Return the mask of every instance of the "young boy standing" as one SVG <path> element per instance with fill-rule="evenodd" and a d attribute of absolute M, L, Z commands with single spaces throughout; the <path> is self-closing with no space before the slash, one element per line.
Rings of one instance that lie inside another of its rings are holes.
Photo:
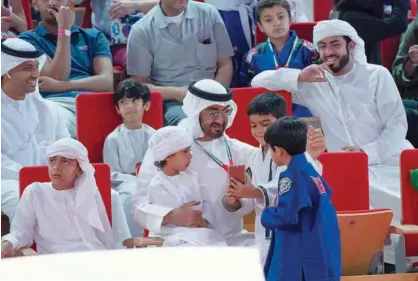
<path fill-rule="evenodd" d="M 250 180 L 244 185 L 232 178 L 230 182 L 229 194 L 237 198 L 254 198 L 254 205 L 256 214 L 255 227 L 256 244 L 261 250 L 262 261 L 264 262 L 270 245 L 271 231 L 267 230 L 262 226 L 260 221 L 261 213 L 265 207 L 269 206 L 273 197 L 277 196 L 277 181 L 279 174 L 287 168 L 283 166 L 278 167 L 271 158 L 270 150 L 270 146 L 264 142 L 264 135 L 269 126 L 282 117 L 286 115 L 286 102 L 280 95 L 273 93 L 265 93 L 257 96 L 250 102 L 247 111 L 250 121 L 252 135 L 260 145 L 258 152 L 254 153 L 247 168 L 247 174 Z M 320 172 L 322 167 L 320 163 L 314 160 L 324 151 L 324 136 L 318 131 L 310 129 L 308 133 L 310 142 L 307 157 Z"/>
<path fill-rule="evenodd" d="M 142 122 L 143 114 L 150 109 L 150 90 L 144 85 L 134 79 L 126 79 L 119 83 L 113 97 L 116 110 L 123 120 L 123 124 L 119 126 L 106 138 L 103 151 L 103 161 L 110 166 L 112 171 L 112 185 L 115 190 L 119 192 L 122 202 L 124 206 L 129 226 L 131 231 L 134 236 L 139 236 L 141 233 L 140 227 L 134 225 L 129 206 L 131 197 L 136 187 L 136 167 L 141 163 L 148 148 L 148 142 L 155 130 Z"/>
<path fill-rule="evenodd" d="M 267 229 L 274 231 L 264 270 L 267 281 L 285 281 L 289 280 L 312 281 L 316 280 L 339 281 L 341 274 L 341 251 L 340 232 L 336 212 L 330 200 L 332 192 L 327 184 L 308 161 L 306 157 L 307 127 L 305 122 L 294 117 L 283 117 L 270 126 L 265 135 L 265 141 L 271 148 L 271 157 L 278 166 L 286 165 L 287 169 L 280 174 L 277 203 L 273 206 L 265 208 L 261 217 L 261 223 Z"/>

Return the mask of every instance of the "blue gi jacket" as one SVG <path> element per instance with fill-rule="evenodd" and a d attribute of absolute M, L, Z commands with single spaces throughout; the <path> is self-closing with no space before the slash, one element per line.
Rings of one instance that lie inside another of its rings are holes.
<path fill-rule="evenodd" d="M 266 208 L 262 213 L 261 222 L 264 227 L 274 232 L 264 270 L 267 281 L 340 281 L 341 265 L 340 234 L 336 212 L 330 200 L 331 190 L 327 184 L 307 160 L 304 154 L 300 154 L 293 157 L 286 171 L 280 174 L 279 186 L 278 205 Z"/>
<path fill-rule="evenodd" d="M 241 66 L 240 75 L 240 87 L 249 87 L 254 76 L 266 70 L 273 70 L 278 68 L 276 67 L 285 67 L 297 69 L 303 69 L 318 60 L 319 56 L 312 43 L 305 40 L 299 39 L 294 31 L 289 31 L 289 38 L 280 53 L 278 53 L 273 45 L 268 41 L 259 44 L 245 55 Z M 308 109 L 300 105 L 293 104 L 293 115 L 300 117 L 311 117 L 312 115 Z"/>

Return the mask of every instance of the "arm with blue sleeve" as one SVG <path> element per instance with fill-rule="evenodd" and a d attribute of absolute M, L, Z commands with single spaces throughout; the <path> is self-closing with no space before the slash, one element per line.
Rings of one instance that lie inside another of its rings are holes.
<path fill-rule="evenodd" d="M 278 204 L 276 206 L 265 208 L 261 216 L 261 224 L 267 229 L 274 230 L 287 229 L 299 224 L 299 214 L 303 209 L 312 207 L 312 202 L 307 189 L 306 186 L 310 184 L 308 181 L 299 175 L 297 175 L 292 179 L 294 180 L 288 190 L 281 194 L 279 192 Z"/>
<path fill-rule="evenodd" d="M 241 87 L 251 87 L 251 82 L 256 73 L 255 73 L 253 65 L 253 60 L 251 54 L 250 55 L 251 50 L 245 54 L 242 60 L 242 62 L 240 72 L 240 79 L 239 83 Z"/>

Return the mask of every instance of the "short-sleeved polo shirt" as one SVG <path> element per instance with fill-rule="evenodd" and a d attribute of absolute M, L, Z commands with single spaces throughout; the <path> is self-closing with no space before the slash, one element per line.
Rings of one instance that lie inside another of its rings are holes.
<path fill-rule="evenodd" d="M 190 0 L 184 12 L 184 17 L 181 24 L 177 24 L 164 15 L 160 5 L 156 5 L 148 14 L 133 26 L 129 36 L 127 54 L 127 74 L 149 77 L 151 83 L 160 86 L 186 86 L 192 81 L 204 79 L 213 79 L 217 70 L 217 62 L 222 59 L 233 56 L 234 52 L 224 24 L 218 10 L 211 5 Z"/>
<path fill-rule="evenodd" d="M 84 78 L 94 75 L 93 59 L 96 57 L 105 57 L 112 58 L 108 41 L 102 32 L 94 29 L 83 29 L 74 25 L 71 29 L 71 65 L 70 80 Z M 19 38 L 27 41 L 34 45 L 37 49 L 46 53 L 49 57 L 54 58 L 57 46 L 57 36 L 51 33 L 40 23 L 37 28 L 20 34 Z"/>

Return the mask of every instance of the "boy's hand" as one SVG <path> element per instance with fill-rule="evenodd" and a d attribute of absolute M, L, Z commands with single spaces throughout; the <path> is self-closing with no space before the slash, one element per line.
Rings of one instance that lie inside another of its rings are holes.
<path fill-rule="evenodd" d="M 326 149 L 325 137 L 324 136 L 321 129 L 315 129 L 311 126 L 308 127 L 307 146 L 307 151 L 313 159 L 317 159 Z"/>
<path fill-rule="evenodd" d="M 246 183 L 244 184 L 234 178 L 230 177 L 229 188 L 228 193 L 237 198 L 263 198 L 263 196 L 262 192 L 253 185 L 251 180 L 247 174 L 246 176 Z"/>
<path fill-rule="evenodd" d="M 1 245 L 1 257 L 2 259 L 5 258 L 13 257 L 14 256 L 14 252 L 13 245 L 8 241 L 3 241 Z"/>
<path fill-rule="evenodd" d="M 236 210 L 240 209 L 242 207 L 241 202 L 239 199 L 234 196 L 229 192 L 228 192 L 225 200 L 227 205 L 228 205 L 232 208 Z"/>

